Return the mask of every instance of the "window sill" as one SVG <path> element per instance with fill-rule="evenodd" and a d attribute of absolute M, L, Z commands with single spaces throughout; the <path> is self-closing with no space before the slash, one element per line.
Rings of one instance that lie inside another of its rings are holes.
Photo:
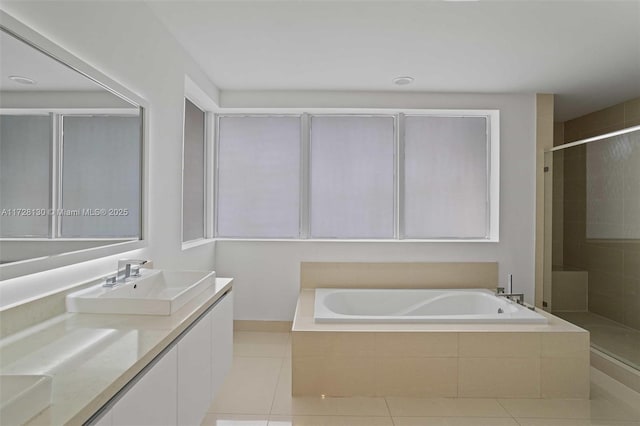
<path fill-rule="evenodd" d="M 321 243 L 498 243 L 499 239 L 495 238 L 479 239 L 302 239 L 270 238 L 238 238 L 220 237 L 213 240 L 220 241 L 257 242 L 279 242 L 302 243 L 306 242 Z"/>
<path fill-rule="evenodd" d="M 181 247 L 182 251 L 184 251 L 197 247 L 209 244 L 213 244 L 215 241 L 215 239 L 207 238 L 203 238 L 201 239 L 195 240 L 184 242 L 183 242 Z"/>

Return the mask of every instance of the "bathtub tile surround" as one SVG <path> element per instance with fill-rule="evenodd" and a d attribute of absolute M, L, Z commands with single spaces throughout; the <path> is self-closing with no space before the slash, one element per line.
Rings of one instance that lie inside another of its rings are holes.
<path fill-rule="evenodd" d="M 378 262 L 374 263 L 366 262 L 300 262 L 300 288 L 391 288 L 421 288 L 486 288 L 495 289 L 499 281 L 498 276 L 498 262 Z"/>
<path fill-rule="evenodd" d="M 315 323 L 313 318 L 315 294 L 313 290 L 303 290 L 300 295 L 292 335 L 292 395 L 377 396 L 544 398 L 589 398 L 589 333 L 545 312 L 549 324 L 429 324 L 387 323 L 363 324 Z"/>
<path fill-rule="evenodd" d="M 288 350 L 290 342 L 279 333 L 239 331 L 235 334 L 234 365 L 219 397 L 214 400 L 202 426 L 391 426 L 592 426 L 640 426 L 640 394 L 627 391 L 624 397 L 602 382 L 604 375 L 592 369 L 591 390 L 590 399 L 466 398 L 435 398 L 391 396 L 385 397 L 291 397 L 291 359 Z M 556 355 L 571 356 L 570 341 L 565 346 L 560 343 L 568 335 L 560 332 L 557 339 L 552 339 L 542 344 L 540 350 L 543 354 L 549 351 Z M 283 352 L 284 356 L 277 357 L 273 355 Z M 553 351 L 552 346 L 556 346 L 559 351 Z M 249 346 L 251 351 L 242 353 Z"/>
<path fill-rule="evenodd" d="M 301 289 L 292 330 L 292 395 L 297 396 L 385 396 L 495 398 L 570 398 L 587 399 L 589 395 L 589 332 L 549 314 L 537 311 L 548 320 L 546 324 L 440 323 L 364 322 L 315 322 L 316 287 L 368 288 L 401 287 L 416 289 L 424 282 L 428 288 L 446 287 L 463 288 L 494 288 L 497 281 L 497 263 L 305 263 L 301 265 Z"/>

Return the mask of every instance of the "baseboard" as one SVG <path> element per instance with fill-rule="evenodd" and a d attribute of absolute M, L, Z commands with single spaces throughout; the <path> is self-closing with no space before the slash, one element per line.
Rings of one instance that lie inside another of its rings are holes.
<path fill-rule="evenodd" d="M 292 328 L 292 321 L 271 321 L 249 320 L 234 320 L 234 331 L 250 331 L 273 332 L 290 332 Z"/>
<path fill-rule="evenodd" d="M 591 366 L 602 372 L 636 392 L 640 392 L 640 371 L 633 368 L 602 352 L 592 347 L 591 350 Z"/>

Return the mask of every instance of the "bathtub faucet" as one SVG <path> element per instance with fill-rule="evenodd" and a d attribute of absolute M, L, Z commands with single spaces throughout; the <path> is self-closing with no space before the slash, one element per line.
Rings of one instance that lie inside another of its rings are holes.
<path fill-rule="evenodd" d="M 505 291 L 504 287 L 497 287 L 496 292 L 496 296 L 506 297 L 508 299 L 517 298 L 516 302 L 521 305 L 524 305 L 524 294 L 522 293 L 505 293 Z"/>

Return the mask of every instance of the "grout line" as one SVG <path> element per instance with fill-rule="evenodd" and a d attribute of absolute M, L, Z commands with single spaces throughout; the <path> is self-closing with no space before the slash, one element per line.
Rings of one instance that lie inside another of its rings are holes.
<path fill-rule="evenodd" d="M 392 415 L 391 416 L 391 412 L 387 399 L 387 397 L 383 397 L 386 406 L 388 411 L 389 417 L 391 420 L 392 426 L 395 426 L 395 422 Z"/>
<path fill-rule="evenodd" d="M 391 412 L 387 399 L 387 397 L 383 397 L 384 403 L 385 401 L 385 406 L 386 406 L 389 417 L 391 417 Z"/>
<path fill-rule="evenodd" d="M 516 423 L 520 424 L 512 413 L 501 403 L 499 398 L 494 398 L 495 400 L 503 409 L 510 417 L 516 421 Z"/>
<path fill-rule="evenodd" d="M 275 402 L 276 397 L 278 392 L 278 388 L 280 384 L 280 380 L 286 360 L 286 357 L 282 357 L 281 361 L 281 365 L 278 374 L 278 376 L 275 387 L 271 405 L 269 411 L 269 416 L 270 418 L 273 414 L 273 410 Z"/>

